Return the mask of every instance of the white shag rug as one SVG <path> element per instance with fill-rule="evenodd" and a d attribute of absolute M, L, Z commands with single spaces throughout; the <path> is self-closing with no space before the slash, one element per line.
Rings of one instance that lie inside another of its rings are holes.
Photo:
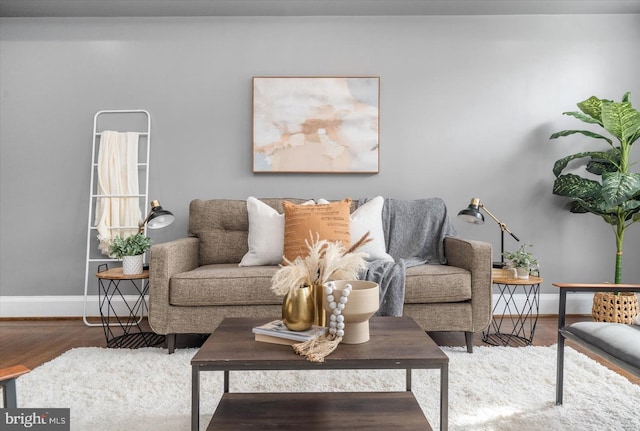
<path fill-rule="evenodd" d="M 503 430 L 507 431 L 554 430 L 599 431 L 603 430 L 636 431 L 640 429 L 640 387 L 571 348 L 566 348 L 564 406 L 555 406 L 556 347 L 483 347 L 475 347 L 473 354 L 467 354 L 464 348 L 442 348 L 450 358 L 449 373 L 449 430 Z M 170 356 L 160 348 L 145 348 L 136 350 L 93 348 L 75 348 L 17 379 L 18 407 L 49 408 L 71 408 L 71 430 L 114 431 L 170 431 L 190 429 L 191 390 L 191 372 L 190 361 L 197 349 L 178 350 Z M 292 391 L 403 391 L 405 380 L 403 370 L 321 371 L 264 371 L 231 373 L 231 392 Z M 412 381 L 413 391 L 434 430 L 439 429 L 439 370 L 415 370 Z M 201 376 L 201 429 L 205 429 L 221 396 L 223 387 L 221 372 L 203 372 Z"/>

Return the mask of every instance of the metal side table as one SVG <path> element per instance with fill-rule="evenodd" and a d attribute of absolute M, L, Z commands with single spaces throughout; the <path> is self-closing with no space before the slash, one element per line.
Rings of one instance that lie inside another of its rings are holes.
<path fill-rule="evenodd" d="M 145 298 L 149 288 L 149 270 L 144 270 L 142 274 L 130 275 L 124 275 L 121 267 L 108 269 L 106 263 L 99 266 L 97 276 L 99 283 L 99 305 L 103 329 L 108 347 L 123 348 L 133 348 L 153 346 L 164 343 L 164 336 L 148 331 L 143 331 L 140 324 L 148 308 Z M 125 293 L 131 291 L 131 296 Z M 123 315 L 122 310 L 126 310 Z"/>
<path fill-rule="evenodd" d="M 489 344 L 506 346 L 511 345 L 522 346 L 531 345 L 534 336 L 539 313 L 540 285 L 544 280 L 539 277 L 531 276 L 527 279 L 495 278 L 491 281 L 499 290 L 499 296 L 493 308 L 493 315 L 490 325 L 483 333 L 483 341 Z M 524 297 L 513 296 L 519 289 L 523 289 Z M 524 298 L 524 302 L 517 299 Z"/>

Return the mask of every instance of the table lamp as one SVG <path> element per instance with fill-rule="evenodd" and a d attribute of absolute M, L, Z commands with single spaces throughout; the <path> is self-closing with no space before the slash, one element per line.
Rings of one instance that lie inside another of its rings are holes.
<path fill-rule="evenodd" d="M 467 222 L 475 224 L 484 224 L 484 217 L 481 212 L 480 209 L 484 210 L 499 226 L 501 230 L 501 262 L 493 262 L 493 268 L 502 268 L 505 266 L 503 252 L 504 254 L 504 233 L 506 232 L 512 236 L 518 242 L 521 240 L 509 230 L 506 225 L 495 217 L 481 202 L 478 198 L 472 198 L 469 206 L 458 213 L 458 218 Z"/>
<path fill-rule="evenodd" d="M 163 209 L 158 200 L 154 200 L 150 202 L 151 209 L 146 217 L 139 225 L 138 233 L 142 233 L 146 225 L 149 229 L 156 229 L 163 228 L 171 224 L 175 219 L 174 215 L 169 211 Z"/>

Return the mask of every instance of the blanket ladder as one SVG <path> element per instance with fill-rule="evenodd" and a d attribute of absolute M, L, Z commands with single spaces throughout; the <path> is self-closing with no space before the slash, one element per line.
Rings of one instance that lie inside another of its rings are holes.
<path fill-rule="evenodd" d="M 93 126 L 92 149 L 88 215 L 86 257 L 83 309 L 83 320 L 86 326 L 103 326 L 103 323 L 92 323 L 88 321 L 88 300 L 89 282 L 94 279 L 99 263 L 118 261 L 101 254 L 98 247 L 97 230 L 94 222 L 96 214 L 97 198 L 138 197 L 142 216 L 144 217 L 148 208 L 149 166 L 149 159 L 151 136 L 151 119 L 148 111 L 139 109 L 133 110 L 102 110 L 97 112 L 94 117 Z M 97 174 L 98 166 L 98 155 L 101 133 L 107 130 L 134 132 L 139 133 L 138 158 L 138 174 L 139 189 L 137 194 L 127 195 L 99 195 Z M 127 226 L 112 229 L 137 229 L 139 226 Z M 100 301 L 97 301 L 97 306 L 101 307 Z M 142 320 L 142 315 L 138 318 Z"/>

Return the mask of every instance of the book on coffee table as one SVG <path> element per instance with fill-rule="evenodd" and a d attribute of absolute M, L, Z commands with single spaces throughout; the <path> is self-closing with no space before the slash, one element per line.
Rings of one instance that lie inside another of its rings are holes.
<path fill-rule="evenodd" d="M 275 320 L 265 324 L 253 327 L 252 331 L 255 337 L 255 341 L 266 342 L 280 344 L 286 344 L 290 345 L 310 340 L 325 334 L 328 328 L 321 326 L 313 326 L 309 329 L 304 331 L 292 331 L 288 329 L 282 320 Z"/>

